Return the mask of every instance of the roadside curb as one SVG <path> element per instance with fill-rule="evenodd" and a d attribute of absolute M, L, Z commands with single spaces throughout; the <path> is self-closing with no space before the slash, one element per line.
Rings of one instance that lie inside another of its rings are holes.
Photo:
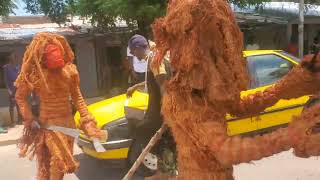
<path fill-rule="evenodd" d="M 5 146 L 17 144 L 19 139 L 20 139 L 23 132 L 23 130 L 24 126 L 22 125 L 15 125 L 17 126 L 8 129 L 8 133 L 2 134 L 0 134 L 0 147 L 3 146 Z"/>
<path fill-rule="evenodd" d="M 5 146 L 13 145 L 18 143 L 18 139 L 14 140 L 10 140 L 0 141 L 0 147 Z"/>

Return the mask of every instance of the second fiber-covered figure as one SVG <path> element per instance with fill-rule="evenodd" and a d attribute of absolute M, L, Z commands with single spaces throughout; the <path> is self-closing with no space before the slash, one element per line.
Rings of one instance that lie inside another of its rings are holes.
<path fill-rule="evenodd" d="M 68 43 L 65 38 L 59 35 L 50 33 L 37 33 L 34 37 L 31 43 L 25 52 L 21 71 L 16 82 L 17 91 L 16 94 L 16 100 L 21 110 L 25 126 L 22 138 L 19 143 L 20 152 L 20 156 L 24 157 L 29 154 L 32 158 L 35 154 L 37 161 L 38 172 L 37 177 L 38 180 L 62 180 L 65 173 L 72 173 L 78 168 L 79 164 L 73 157 L 73 138 L 61 133 L 41 128 L 34 127 L 35 121 L 42 127 L 53 125 L 70 128 L 75 128 L 75 123 L 73 117 L 70 96 L 81 116 L 80 128 L 88 137 L 101 139 L 105 138 L 105 134 L 101 130 L 97 128 L 95 120 L 90 114 L 80 91 L 80 81 L 78 72 L 75 65 L 72 63 L 74 59 L 74 55 Z M 33 92 L 39 97 L 40 105 L 40 113 L 38 118 L 34 117 L 31 110 L 27 98 Z"/>
<path fill-rule="evenodd" d="M 227 132 L 226 114 L 232 114 L 240 117 L 247 116 L 253 116 L 276 103 L 279 99 L 289 99 L 304 95 L 317 93 L 320 89 L 320 83 L 315 74 L 301 67 L 294 68 L 291 72 L 275 85 L 267 90 L 242 99 L 240 97 L 240 92 L 247 89 L 249 82 L 249 78 L 242 52 L 243 46 L 242 34 L 238 26 L 231 9 L 226 1 L 220 0 L 189 0 L 185 1 L 170 1 L 166 16 L 157 20 L 153 26 L 154 35 L 158 50 L 156 58 L 159 63 L 166 52 L 170 50 L 171 64 L 175 70 L 175 74 L 167 84 L 162 104 L 162 111 L 166 122 L 170 127 L 177 143 L 179 179 L 233 180 L 233 165 L 263 158 L 287 150 L 294 147 L 296 155 L 306 157 L 312 155 L 319 155 L 319 135 L 317 131 L 306 131 L 315 127 L 319 106 L 315 106 L 304 112 L 302 116 L 293 120 L 289 127 L 262 136 L 248 137 L 228 137 Z"/>

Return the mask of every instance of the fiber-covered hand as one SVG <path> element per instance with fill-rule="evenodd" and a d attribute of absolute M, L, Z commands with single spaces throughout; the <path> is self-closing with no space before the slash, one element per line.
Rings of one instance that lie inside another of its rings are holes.
<path fill-rule="evenodd" d="M 94 138 L 98 138 L 98 139 L 103 141 L 107 141 L 108 137 L 107 131 L 103 131 L 97 127 L 97 125 L 95 119 L 91 116 L 89 117 L 83 118 L 81 121 L 80 129 L 84 132 L 86 136 L 92 139 Z"/>
<path fill-rule="evenodd" d="M 314 54 L 306 55 L 301 62 L 301 66 L 306 69 L 314 73 L 315 77 L 317 77 L 317 79 L 320 79 L 320 56 L 317 52 L 317 54 Z"/>
<path fill-rule="evenodd" d="M 294 153 L 296 156 L 306 158 L 312 156 L 319 156 L 320 154 L 320 105 L 316 105 L 304 111 L 300 117 L 295 117 L 289 126 L 289 133 L 293 141 Z"/>

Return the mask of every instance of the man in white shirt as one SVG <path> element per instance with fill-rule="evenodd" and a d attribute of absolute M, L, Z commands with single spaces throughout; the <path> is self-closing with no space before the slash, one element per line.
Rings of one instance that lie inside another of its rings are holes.
<path fill-rule="evenodd" d="M 146 60 L 142 59 L 140 60 L 130 52 L 130 48 L 128 46 L 127 51 L 127 56 L 129 61 L 130 67 L 130 75 L 131 80 L 130 84 L 132 85 L 143 82 L 145 79 L 145 75 L 147 67 L 147 63 Z"/>

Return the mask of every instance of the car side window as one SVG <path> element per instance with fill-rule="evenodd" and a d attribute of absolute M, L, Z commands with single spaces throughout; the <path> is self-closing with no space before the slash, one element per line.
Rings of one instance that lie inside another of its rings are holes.
<path fill-rule="evenodd" d="M 247 57 L 248 65 L 249 70 L 251 78 L 250 89 L 255 88 L 273 84 L 274 83 L 280 79 L 285 75 L 293 68 L 293 64 L 280 56 L 269 54 L 270 55 L 265 55 L 253 56 Z"/>

